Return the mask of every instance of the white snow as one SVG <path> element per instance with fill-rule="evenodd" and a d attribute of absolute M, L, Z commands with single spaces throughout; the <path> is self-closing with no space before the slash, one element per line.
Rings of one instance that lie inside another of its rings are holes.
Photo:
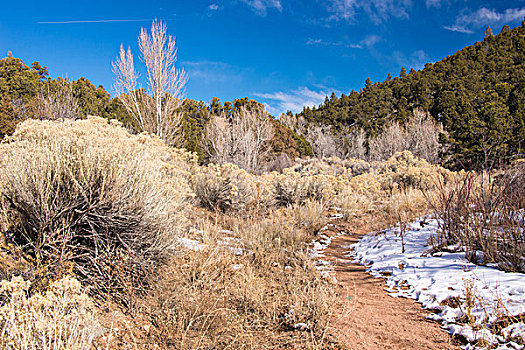
<path fill-rule="evenodd" d="M 323 278 L 330 280 L 334 283 L 337 283 L 337 278 L 336 280 L 333 264 L 328 261 L 321 259 L 325 256 L 324 252 L 327 247 L 331 244 L 332 240 L 345 233 L 342 231 L 331 237 L 330 237 L 325 234 L 320 234 L 320 236 L 312 241 L 310 245 L 309 254 L 310 258 L 314 261 L 315 267 Z M 320 229 L 320 232 L 327 231 L 330 227 L 334 227 L 334 224 L 329 223 Z M 331 217 L 328 219 L 336 219 Z"/>
<path fill-rule="evenodd" d="M 442 252 L 431 255 L 427 240 L 438 231 L 438 222 L 430 219 L 426 225 L 420 221 L 409 225 L 404 235 L 405 252 L 402 252 L 402 241 L 397 228 L 380 233 L 369 234 L 352 246 L 354 250 L 349 253 L 357 262 L 367 265 L 372 276 L 385 278 L 391 296 L 413 298 L 425 307 L 434 311 L 428 318 L 441 322 L 444 328 L 452 334 L 460 335 L 471 343 L 478 341 L 477 348 L 482 343 L 503 349 L 522 349 L 525 341 L 525 326 L 520 322 L 504 329 L 497 335 L 491 327 L 500 315 L 519 315 L 525 313 L 525 273 L 507 273 L 492 267 L 475 265 L 467 261 L 463 252 L 452 253 Z M 470 294 L 470 304 L 465 301 Z M 472 321 L 465 325 L 467 317 Z M 466 348 L 475 349 L 469 344 Z"/>
<path fill-rule="evenodd" d="M 243 245 L 241 239 L 234 237 L 230 237 L 226 236 L 218 239 L 216 247 L 229 250 L 233 254 L 239 256 L 246 254 L 248 252 L 242 247 Z M 192 239 L 185 237 L 178 237 L 177 242 L 181 248 L 185 250 L 200 251 L 204 249 L 208 248 L 208 245 L 200 241 Z M 233 231 L 225 230 L 221 230 L 220 233 L 230 233 Z M 202 233 L 202 231 L 194 230 L 198 233 Z"/>
<path fill-rule="evenodd" d="M 177 239 L 179 244 L 185 249 L 188 250 L 199 251 L 205 248 L 206 246 L 202 243 L 196 240 L 191 239 L 183 237 L 178 237 Z"/>
<path fill-rule="evenodd" d="M 295 329 L 304 331 L 309 330 L 309 328 L 307 324 L 305 323 L 297 323 L 293 325 L 294 330 Z"/>

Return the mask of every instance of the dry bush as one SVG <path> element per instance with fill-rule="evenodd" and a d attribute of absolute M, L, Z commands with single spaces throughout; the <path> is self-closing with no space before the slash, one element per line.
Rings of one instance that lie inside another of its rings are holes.
<path fill-rule="evenodd" d="M 305 163 L 301 162 L 296 166 L 286 169 L 280 174 L 276 174 L 274 183 L 276 200 L 279 205 L 285 206 L 293 204 L 301 204 L 308 199 L 320 201 L 326 204 L 330 204 L 336 195 L 341 192 L 346 183 L 347 179 L 344 175 L 337 174 L 333 170 L 330 165 L 323 161 L 316 161 Z"/>
<path fill-rule="evenodd" d="M 371 173 L 365 173 L 351 178 L 348 184 L 340 194 L 335 198 L 334 205 L 340 208 L 345 218 L 354 217 L 358 217 L 364 214 L 377 212 L 380 206 L 386 202 L 387 195 L 381 188 L 381 184 L 378 180 L 377 176 Z"/>
<path fill-rule="evenodd" d="M 391 157 L 397 152 L 401 152 L 407 150 L 415 155 L 428 161 L 434 163 L 439 162 L 439 155 L 441 148 L 439 141 L 439 135 L 443 133 L 443 129 L 442 125 L 436 122 L 429 113 L 416 108 L 407 122 L 403 125 L 397 122 L 395 122 L 387 128 L 377 137 L 369 140 L 369 158 L 372 160 L 385 160 Z"/>
<path fill-rule="evenodd" d="M 287 153 L 282 152 L 282 153 L 273 159 L 271 159 L 266 163 L 265 168 L 265 172 L 273 172 L 271 171 L 281 172 L 285 169 L 290 167 L 293 166 L 294 162 Z"/>
<path fill-rule="evenodd" d="M 278 175 L 278 179 L 275 183 L 275 194 L 278 205 L 282 206 L 286 206 L 291 205 L 295 203 L 302 203 L 306 199 L 306 195 L 307 191 L 306 186 L 307 184 L 301 174 L 290 169 L 285 169 L 282 174 Z"/>
<path fill-rule="evenodd" d="M 453 176 L 451 172 L 441 167 L 431 165 L 426 161 L 413 156 L 408 150 L 396 154 L 385 162 L 368 162 L 356 159 L 342 160 L 334 158 L 299 160 L 295 166 L 285 169 L 281 173 L 273 172 L 259 175 L 251 174 L 232 164 L 212 165 L 198 170 L 193 177 L 192 184 L 195 192 L 202 206 L 211 210 L 246 212 L 250 209 L 263 207 L 267 209 L 280 206 L 301 205 L 309 201 L 318 201 L 328 207 L 334 205 L 348 209 L 348 213 L 370 212 L 379 203 L 386 208 L 385 202 L 391 203 L 394 194 L 415 189 L 422 191 L 434 190 L 437 179 L 442 178 L 447 179 Z"/>
<path fill-rule="evenodd" d="M 453 173 L 448 170 L 436 165 L 430 165 L 426 160 L 416 157 L 409 151 L 403 151 L 395 154 L 385 162 L 379 162 L 377 166 L 378 170 L 381 174 L 383 187 L 387 188 L 391 190 L 399 188 L 417 188 L 423 190 L 430 190 L 436 187 L 437 181 L 440 179 L 447 181 L 453 178 Z"/>
<path fill-rule="evenodd" d="M 230 234 L 215 229 L 201 234 L 207 245 L 196 252 L 191 252 L 179 257 L 167 268 L 159 285 L 150 295 L 151 317 L 160 330 L 159 339 L 178 349 L 252 348 L 257 349 L 280 348 L 312 348 L 325 342 L 329 322 L 339 306 L 334 296 L 337 292 L 336 287 L 321 278 L 308 256 L 305 243 L 311 236 L 299 227 L 288 214 L 280 211 L 270 213 L 266 219 L 260 217 L 244 221 L 235 220 Z"/>
<path fill-rule="evenodd" d="M 273 195 L 271 185 L 273 177 L 273 173 L 265 174 L 259 176 L 251 174 L 233 164 L 228 163 L 220 165 L 211 164 L 206 167 L 198 168 L 193 175 L 191 183 L 196 196 L 201 206 L 210 210 L 217 211 L 228 212 L 235 211 L 239 212 L 257 208 L 261 206 L 268 207 L 272 205 L 273 199 Z"/>
<path fill-rule="evenodd" d="M 185 226 L 185 211 L 192 194 L 186 179 L 192 156 L 166 146 L 160 139 L 143 134 L 132 135 L 119 125 L 110 125 L 106 120 L 94 117 L 87 120 L 54 122 L 29 120 L 21 124 L 13 136 L 0 146 L 0 190 L 3 198 L 4 230 L 9 228 L 13 234 L 11 238 L 33 257 L 38 270 L 52 278 L 72 269 L 81 280 L 93 286 L 96 292 L 110 292 L 116 297 L 124 289 L 134 290 L 149 272 L 165 259 L 177 236 Z"/>
<path fill-rule="evenodd" d="M 388 161 L 376 162 L 367 162 L 363 160 L 339 160 L 335 159 L 325 160 L 335 172 L 348 179 L 341 190 L 337 193 L 332 202 L 336 207 L 340 208 L 345 218 L 357 218 L 367 214 L 372 214 L 388 225 L 405 225 L 416 217 L 428 212 L 428 199 L 434 192 L 438 193 L 440 189 L 439 183 L 447 184 L 454 179 L 455 174 L 439 166 L 431 165 L 424 160 L 413 156 L 409 151 L 395 153 Z"/>
<path fill-rule="evenodd" d="M 505 198 L 503 199 L 506 204 L 518 210 L 521 209 L 525 209 L 525 159 L 520 159 L 507 169 L 500 177 L 500 179 L 496 179 L 503 190 L 502 194 Z"/>
<path fill-rule="evenodd" d="M 104 331 L 97 321 L 94 305 L 87 295 L 83 292 L 80 284 L 76 279 L 67 277 L 53 283 L 45 294 L 39 293 L 29 296 L 30 281 L 24 281 L 21 277 L 13 277 L 11 281 L 3 280 L 0 284 L 0 295 L 6 299 L 0 309 L 0 348 L 5 349 L 40 349 L 44 350 L 65 349 L 87 349 L 91 348 L 94 338 L 100 336 Z"/>
<path fill-rule="evenodd" d="M 525 272 L 525 216 L 515 197 L 507 195 L 514 185 L 514 181 L 520 181 L 521 177 L 514 177 L 512 172 L 516 169 L 511 169 L 510 174 L 504 175 L 497 181 L 492 173 L 485 172 L 480 174 L 472 173 L 463 173 L 455 180 L 446 185 L 442 183 L 440 193 L 431 198 L 431 203 L 437 214 L 441 225 L 439 235 L 432 240 L 435 249 L 442 249 L 455 244 L 457 249 L 464 249 L 468 260 L 479 264 L 494 263 L 503 270 Z"/>
<path fill-rule="evenodd" d="M 310 167 L 295 167 L 284 169 L 282 173 L 272 172 L 259 175 L 251 174 L 235 165 L 228 163 L 221 165 L 211 164 L 196 171 L 192 178 L 192 186 L 197 198 L 202 206 L 210 210 L 226 212 L 231 211 L 243 212 L 258 208 L 266 210 L 276 206 L 286 206 L 296 204 L 301 204 L 308 199 L 320 201 L 328 205 L 337 194 L 341 191 L 345 184 L 346 177 L 342 175 L 334 175 L 333 171 L 324 169 L 331 169 L 326 163 L 320 162 L 321 169 L 314 169 Z"/>
<path fill-rule="evenodd" d="M 274 135 L 274 130 L 268 114 L 263 108 L 255 108 L 250 110 L 242 108 L 238 111 L 234 111 L 231 116 L 214 116 L 207 125 L 204 132 L 203 149 L 207 152 L 210 162 L 218 164 L 232 163 L 250 172 L 259 172 L 264 169 L 271 147 L 270 143 Z"/>
<path fill-rule="evenodd" d="M 43 89 L 37 96 L 36 101 L 35 112 L 40 118 L 52 120 L 63 119 L 76 119 L 80 116 L 78 100 L 73 96 L 73 84 L 68 78 L 58 78 L 57 80 L 48 82 L 47 89 Z"/>

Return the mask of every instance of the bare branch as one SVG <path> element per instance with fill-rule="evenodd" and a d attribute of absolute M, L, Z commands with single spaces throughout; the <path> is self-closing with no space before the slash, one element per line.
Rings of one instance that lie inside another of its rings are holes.
<path fill-rule="evenodd" d="M 216 116 L 212 118 L 206 127 L 204 135 L 204 148 L 208 154 L 211 162 L 221 164 L 228 162 L 233 163 L 244 169 L 255 172 L 260 171 L 267 157 L 270 150 L 270 141 L 273 137 L 273 127 L 266 112 L 262 109 L 257 109 L 250 111 L 244 108 L 239 111 L 234 113 L 230 121 L 225 117 L 220 117 Z"/>
<path fill-rule="evenodd" d="M 182 115 L 178 110 L 187 80 L 186 72 L 182 69 L 176 69 L 175 65 L 177 60 L 177 50 L 174 37 L 167 34 L 166 24 L 155 19 L 149 32 L 143 27 L 138 38 L 141 60 L 146 68 L 147 89 L 143 89 L 138 83 L 138 76 L 134 67 L 133 56 L 129 48 L 126 53 L 121 45 L 120 53 L 113 65 L 113 71 L 116 77 L 114 87 L 127 110 L 132 116 L 141 131 L 145 131 L 157 135 L 168 143 L 174 145 L 180 144 L 182 140 L 180 126 Z"/>

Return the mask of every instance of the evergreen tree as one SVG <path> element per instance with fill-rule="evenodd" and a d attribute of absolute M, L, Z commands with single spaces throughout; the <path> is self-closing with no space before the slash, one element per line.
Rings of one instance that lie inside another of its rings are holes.
<path fill-rule="evenodd" d="M 484 33 L 485 38 L 493 36 L 493 32 L 490 26 L 487 26 L 487 27 Z"/>

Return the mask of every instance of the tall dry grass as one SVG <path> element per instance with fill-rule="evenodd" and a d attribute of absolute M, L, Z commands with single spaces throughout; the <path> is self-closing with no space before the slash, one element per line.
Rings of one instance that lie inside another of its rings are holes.
<path fill-rule="evenodd" d="M 460 173 L 455 180 L 447 185 L 442 184 L 440 192 L 431 199 L 432 206 L 440 220 L 440 233 L 432 242 L 436 250 L 452 245 L 464 250 L 469 261 L 480 264 L 494 263 L 503 270 L 525 272 L 525 218 L 523 192 L 521 185 L 525 176 L 524 168 L 519 164 L 499 174 L 493 172 L 473 173 Z"/>
<path fill-rule="evenodd" d="M 201 226 L 196 238 L 205 243 L 196 251 L 189 251 L 177 257 L 164 270 L 163 277 L 151 294 L 148 303 L 153 322 L 159 326 L 158 339 L 164 339 L 175 348 L 182 349 L 248 348 L 252 349 L 285 348 L 325 348 L 336 340 L 328 335 L 330 322 L 340 310 L 337 296 L 338 288 L 330 282 L 322 278 L 314 267 L 308 255 L 306 243 L 312 236 L 296 218 L 316 216 L 293 213 L 301 208 L 273 211 L 269 216 L 244 220 L 230 219 L 231 230 L 225 231 L 220 229 L 212 222 Z"/>

